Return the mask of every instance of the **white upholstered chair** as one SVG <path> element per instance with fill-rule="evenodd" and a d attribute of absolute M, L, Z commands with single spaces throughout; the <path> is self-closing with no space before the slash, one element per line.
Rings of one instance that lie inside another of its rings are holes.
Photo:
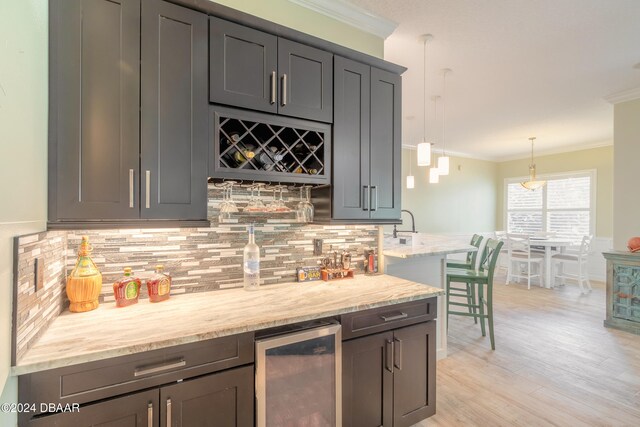
<path fill-rule="evenodd" d="M 571 247 L 560 253 L 552 255 L 551 260 L 555 272 L 554 281 L 561 280 L 561 285 L 564 285 L 565 279 L 571 279 L 576 280 L 582 292 L 586 290 L 591 291 L 592 289 L 589 278 L 588 271 L 588 258 L 591 251 L 591 247 L 593 236 L 589 235 L 583 237 L 579 246 Z M 565 264 L 574 265 L 577 269 L 577 274 L 570 274 L 565 271 Z"/>
<path fill-rule="evenodd" d="M 519 234 L 507 233 L 506 237 L 508 258 L 507 275 L 506 283 L 509 284 L 513 278 L 520 279 L 527 279 L 527 288 L 530 289 L 532 278 L 537 278 L 540 286 L 544 286 L 543 281 L 543 266 L 544 258 L 543 254 L 532 250 L 530 236 L 523 234 Z"/>

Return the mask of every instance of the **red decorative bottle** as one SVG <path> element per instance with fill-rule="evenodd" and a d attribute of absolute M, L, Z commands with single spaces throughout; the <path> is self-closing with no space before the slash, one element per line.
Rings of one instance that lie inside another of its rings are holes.
<path fill-rule="evenodd" d="M 163 265 L 156 265 L 155 273 L 151 278 L 146 281 L 148 295 L 150 302 L 160 302 L 169 299 L 170 295 L 171 279 L 170 275 L 164 272 L 164 268 Z"/>
<path fill-rule="evenodd" d="M 117 307 L 124 307 L 137 303 L 141 286 L 141 280 L 133 275 L 131 267 L 126 267 L 124 270 L 124 276 L 118 281 L 113 284 L 114 294 Z"/>

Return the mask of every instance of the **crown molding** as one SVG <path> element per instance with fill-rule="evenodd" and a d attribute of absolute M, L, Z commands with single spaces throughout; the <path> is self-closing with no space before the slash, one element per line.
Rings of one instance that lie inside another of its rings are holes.
<path fill-rule="evenodd" d="M 612 104 L 616 104 L 637 99 L 640 99 L 640 87 L 635 87 L 637 88 L 633 88 L 607 95 L 604 99 L 608 102 Z"/>
<path fill-rule="evenodd" d="M 375 35 L 385 40 L 397 28 L 398 24 L 383 17 L 374 14 L 345 0 L 289 0 L 290 2 L 337 20 L 361 30 Z"/>

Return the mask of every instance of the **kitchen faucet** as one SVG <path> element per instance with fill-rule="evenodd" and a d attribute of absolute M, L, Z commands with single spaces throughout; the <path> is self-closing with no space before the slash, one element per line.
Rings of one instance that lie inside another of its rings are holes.
<path fill-rule="evenodd" d="M 398 237 L 397 232 L 411 231 L 412 233 L 416 233 L 415 224 L 415 220 L 414 216 L 412 212 L 408 210 L 401 210 L 401 214 L 403 212 L 407 212 L 411 217 L 412 221 L 412 225 L 411 230 L 397 230 L 396 225 L 397 224 L 394 224 L 393 231 L 393 238 L 397 238 Z"/>

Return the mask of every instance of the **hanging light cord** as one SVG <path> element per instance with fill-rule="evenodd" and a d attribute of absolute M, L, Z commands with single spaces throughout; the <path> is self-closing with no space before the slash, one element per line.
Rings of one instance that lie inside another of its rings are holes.
<path fill-rule="evenodd" d="M 442 129 L 442 155 L 445 156 L 445 130 L 446 108 L 446 80 L 447 70 L 443 71 L 443 97 L 442 108 L 443 112 Z"/>
<path fill-rule="evenodd" d="M 426 69 L 427 63 L 426 59 L 427 41 L 426 36 L 424 42 L 423 65 L 423 141 L 425 142 L 427 141 L 426 136 L 426 126 L 427 116 L 426 109 L 427 111 L 426 90 Z"/>

